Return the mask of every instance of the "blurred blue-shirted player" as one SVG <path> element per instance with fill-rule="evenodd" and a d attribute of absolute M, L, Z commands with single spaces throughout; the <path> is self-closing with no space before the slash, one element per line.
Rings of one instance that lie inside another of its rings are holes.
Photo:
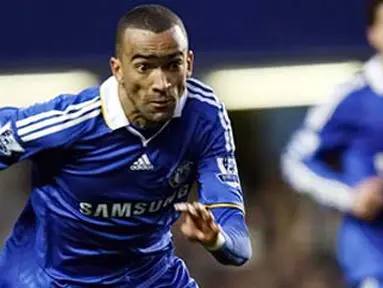
<path fill-rule="evenodd" d="M 4 109 L 0 111 L 0 168 L 5 169 L 17 161 L 28 158 L 33 160 L 33 187 L 29 201 L 17 222 L 0 256 L 0 287 L 24 288 L 67 287 L 197 287 L 196 282 L 191 278 L 183 261 L 174 255 L 170 228 L 183 212 L 185 219 L 180 228 L 189 240 L 199 242 L 220 262 L 226 265 L 242 265 L 252 256 L 248 231 L 245 223 L 243 198 L 234 155 L 235 150 L 230 122 L 224 107 L 209 87 L 191 77 L 193 65 L 193 55 L 188 46 L 188 38 L 182 21 L 171 11 L 159 5 L 141 5 L 131 10 L 121 18 L 117 30 L 116 57 L 111 58 L 110 64 L 113 75 L 99 87 L 92 87 L 76 95 L 61 95 L 48 102 L 21 109 Z M 199 203 L 186 203 L 190 188 L 194 182 L 198 183 Z"/>
<path fill-rule="evenodd" d="M 321 203 L 327 205 L 335 207 L 344 212 L 345 216 L 338 235 L 338 260 L 344 272 L 347 283 L 350 287 L 367 288 L 383 288 L 383 146 L 383 0 L 373 0 L 369 9 L 368 41 L 378 51 L 377 55 L 368 61 L 361 72 L 336 90 L 329 103 L 315 107 L 311 110 L 301 128 L 294 135 L 283 156 L 282 167 L 286 179 L 297 191 L 310 194 Z M 339 165 L 330 165 L 328 160 L 334 157 L 340 158 Z"/>

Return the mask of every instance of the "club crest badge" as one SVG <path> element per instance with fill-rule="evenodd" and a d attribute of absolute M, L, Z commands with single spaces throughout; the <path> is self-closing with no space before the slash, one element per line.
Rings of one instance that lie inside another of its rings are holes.
<path fill-rule="evenodd" d="M 193 171 L 194 163 L 193 163 L 189 161 L 185 161 L 178 166 L 171 175 L 169 181 L 170 186 L 174 188 L 177 188 L 184 184 L 189 178 L 192 175 Z"/>

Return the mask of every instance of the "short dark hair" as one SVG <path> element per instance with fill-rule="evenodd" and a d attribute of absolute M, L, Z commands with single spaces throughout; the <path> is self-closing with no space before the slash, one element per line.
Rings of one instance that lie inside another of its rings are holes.
<path fill-rule="evenodd" d="M 121 48 L 123 42 L 124 34 L 127 28 L 134 28 L 147 30 L 151 31 L 155 33 L 160 33 L 165 31 L 175 26 L 179 26 L 187 38 L 187 33 L 184 25 L 182 20 L 174 12 L 167 8 L 163 6 L 154 4 L 146 4 L 137 6 L 130 10 L 120 18 L 117 28 L 116 35 L 116 44 L 115 42 L 116 55 L 119 55 Z"/>
<path fill-rule="evenodd" d="M 377 16 L 377 12 L 380 7 L 383 3 L 383 0 L 370 0 L 368 5 L 367 12 L 367 23 L 368 27 L 370 27 L 374 25 L 376 21 Z"/>

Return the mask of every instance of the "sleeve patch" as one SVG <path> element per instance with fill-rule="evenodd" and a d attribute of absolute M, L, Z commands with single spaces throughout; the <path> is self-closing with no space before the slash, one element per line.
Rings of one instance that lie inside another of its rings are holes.
<path fill-rule="evenodd" d="M 230 157 L 218 157 L 217 159 L 217 163 L 220 173 L 216 174 L 217 178 L 224 184 L 226 184 L 232 187 L 237 189 L 240 188 L 240 181 L 239 179 L 237 166 L 235 158 L 232 156 L 228 156 Z"/>
<path fill-rule="evenodd" d="M 19 153 L 23 153 L 25 151 L 21 145 L 19 144 L 15 138 L 14 132 L 12 128 L 11 129 L 11 124 L 9 121 L 7 124 L 0 128 L 0 153 L 1 153 L 7 156 L 11 156 L 13 152 Z"/>

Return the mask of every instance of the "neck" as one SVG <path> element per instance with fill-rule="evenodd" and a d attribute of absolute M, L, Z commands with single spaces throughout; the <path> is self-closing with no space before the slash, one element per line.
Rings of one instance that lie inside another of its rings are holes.
<path fill-rule="evenodd" d="M 144 117 L 136 107 L 129 97 L 127 97 L 126 93 L 122 86 L 120 84 L 119 86 L 118 93 L 120 101 L 122 105 L 123 110 L 129 122 L 140 128 L 155 128 L 155 127 L 160 125 L 160 123 L 150 121 Z"/>

